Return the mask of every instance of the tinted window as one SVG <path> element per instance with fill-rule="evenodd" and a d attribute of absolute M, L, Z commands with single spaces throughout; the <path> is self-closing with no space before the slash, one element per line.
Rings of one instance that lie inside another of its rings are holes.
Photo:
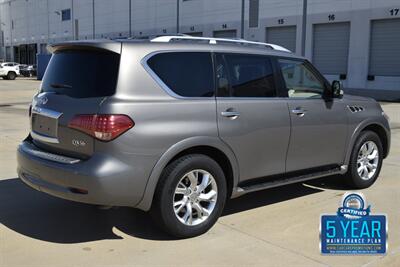
<path fill-rule="evenodd" d="M 269 58 L 264 56 L 233 54 L 226 54 L 224 55 L 217 55 L 216 65 L 217 85 L 220 93 L 219 96 L 246 97 L 272 97 L 276 96 L 276 91 L 274 81 L 273 69 Z"/>
<path fill-rule="evenodd" d="M 279 64 L 281 68 L 282 74 L 285 81 L 288 92 L 288 97 L 315 98 L 319 98 L 323 95 L 325 88 L 323 84 L 313 72 L 307 66 L 305 61 L 300 61 L 284 59 L 279 59 Z"/>
<path fill-rule="evenodd" d="M 119 67 L 119 55 L 115 53 L 88 51 L 64 51 L 53 54 L 43 78 L 42 87 L 42 92 L 55 92 L 77 98 L 109 96 L 115 93 Z"/>
<path fill-rule="evenodd" d="M 66 21 L 71 19 L 71 10 L 69 9 L 64 9 L 66 10 L 62 10 L 61 15 L 62 21 Z"/>
<path fill-rule="evenodd" d="M 214 96 L 214 92 L 212 62 L 210 53 L 194 52 L 173 52 L 171 53 L 164 53 L 155 55 L 148 60 L 148 65 L 156 74 L 172 91 L 178 95 L 188 97 L 210 97 Z"/>

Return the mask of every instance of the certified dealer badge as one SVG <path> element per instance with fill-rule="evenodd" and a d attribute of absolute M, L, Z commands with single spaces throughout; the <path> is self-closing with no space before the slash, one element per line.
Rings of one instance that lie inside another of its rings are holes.
<path fill-rule="evenodd" d="M 365 198 L 362 193 L 347 193 L 342 197 L 341 205 L 338 209 L 336 215 L 322 215 L 320 223 L 320 248 L 322 254 L 385 254 L 387 249 L 387 220 L 385 215 L 376 214 L 370 215 L 370 206 L 368 206 Z"/>

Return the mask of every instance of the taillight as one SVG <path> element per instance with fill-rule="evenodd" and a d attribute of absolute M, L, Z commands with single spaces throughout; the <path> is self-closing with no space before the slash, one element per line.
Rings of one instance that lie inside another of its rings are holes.
<path fill-rule="evenodd" d="M 79 130 L 92 136 L 102 141 L 109 141 L 114 139 L 128 130 L 134 126 L 133 120 L 129 116 L 123 115 L 100 114 L 100 115 L 75 115 L 69 123 L 68 127 Z"/>

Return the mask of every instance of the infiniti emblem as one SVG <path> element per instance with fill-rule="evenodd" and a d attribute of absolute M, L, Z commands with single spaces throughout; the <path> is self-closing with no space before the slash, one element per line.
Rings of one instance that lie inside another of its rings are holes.
<path fill-rule="evenodd" d="M 40 105 L 46 105 L 47 101 L 48 103 L 48 98 L 46 96 L 42 96 L 44 97 L 41 97 L 37 99 L 37 103 Z"/>

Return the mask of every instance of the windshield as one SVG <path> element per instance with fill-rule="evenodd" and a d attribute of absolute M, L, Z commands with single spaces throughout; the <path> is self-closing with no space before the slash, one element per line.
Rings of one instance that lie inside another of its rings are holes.
<path fill-rule="evenodd" d="M 69 51 L 63 51 L 53 54 L 43 78 L 41 92 L 54 92 L 76 98 L 103 97 L 112 95 L 115 93 L 118 74 L 120 55 L 112 52 L 84 51 L 71 50 Z"/>

